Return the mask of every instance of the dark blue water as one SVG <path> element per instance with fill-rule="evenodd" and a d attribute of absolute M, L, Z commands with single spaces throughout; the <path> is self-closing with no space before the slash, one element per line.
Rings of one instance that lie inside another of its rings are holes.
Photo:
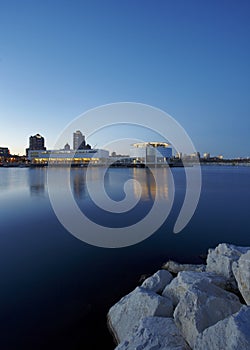
<path fill-rule="evenodd" d="M 106 316 L 108 308 L 137 285 L 142 274 L 149 274 L 155 271 L 169 258 L 184 262 L 201 262 L 200 255 L 206 253 L 208 248 L 215 246 L 222 241 L 242 245 L 250 245 L 250 217 L 249 213 L 250 195 L 250 167 L 241 167 L 211 166 L 202 168 L 203 180 L 201 198 L 195 214 L 187 226 L 181 233 L 174 235 L 172 231 L 184 197 L 185 189 L 185 178 L 183 168 L 171 168 L 175 181 L 175 198 L 174 205 L 167 220 L 151 237 L 135 245 L 124 248 L 112 249 L 95 247 L 76 239 L 60 224 L 51 207 L 47 192 L 46 175 L 47 169 L 12 168 L 0 169 L 0 310 L 0 349 L 77 349 L 114 348 L 114 344 L 106 325 Z M 71 174 L 72 190 L 79 206 L 91 218 L 98 218 L 100 224 L 115 227 L 130 224 L 146 215 L 151 208 L 155 193 L 155 183 L 150 173 L 143 169 L 110 169 L 105 181 L 107 193 L 115 200 L 120 200 L 124 197 L 123 184 L 126 179 L 136 178 L 145 184 L 142 191 L 142 198 L 135 211 L 121 216 L 102 213 L 90 200 L 85 182 L 84 169 L 72 169 Z M 164 182 L 162 187 L 163 195 L 167 190 Z"/>

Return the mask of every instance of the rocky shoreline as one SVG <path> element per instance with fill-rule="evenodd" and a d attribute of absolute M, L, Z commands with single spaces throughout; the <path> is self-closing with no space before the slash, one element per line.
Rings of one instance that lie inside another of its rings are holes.
<path fill-rule="evenodd" d="M 205 265 L 179 264 L 173 261 L 166 262 L 158 272 L 144 280 L 142 284 L 111 307 L 108 313 L 108 326 L 118 345 L 114 350 L 225 350 L 250 350 L 250 247 L 241 247 L 225 243 L 221 243 L 214 249 L 209 249 Z"/>

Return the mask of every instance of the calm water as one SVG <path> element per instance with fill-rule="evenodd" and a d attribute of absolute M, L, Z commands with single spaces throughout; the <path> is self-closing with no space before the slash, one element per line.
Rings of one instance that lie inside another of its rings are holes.
<path fill-rule="evenodd" d="M 172 230 L 184 197 L 185 187 L 184 169 L 172 168 L 175 182 L 175 201 L 170 215 L 160 229 L 149 238 L 133 246 L 117 249 L 107 249 L 95 247 L 80 241 L 67 232 L 57 219 L 51 207 L 47 192 L 46 178 L 48 169 L 10 168 L 0 169 L 0 284 L 1 321 L 0 330 L 0 349 L 77 349 L 114 348 L 114 344 L 106 326 L 106 315 L 109 307 L 136 286 L 142 274 L 149 274 L 155 271 L 170 258 L 183 262 L 201 262 L 199 256 L 206 253 L 208 248 L 216 245 L 221 241 L 242 245 L 250 245 L 250 217 L 249 213 L 250 193 L 250 167 L 223 167 L 211 166 L 202 168 L 203 182 L 201 198 L 196 212 L 189 224 L 180 234 L 174 235 Z M 143 169 L 110 169 L 105 179 L 105 185 L 108 193 L 114 200 L 120 200 L 124 197 L 123 182 L 130 178 L 135 178 L 143 184 L 142 197 L 135 210 L 121 216 L 103 213 L 90 200 L 85 181 L 85 169 L 72 169 L 71 174 L 72 191 L 79 206 L 90 218 L 95 218 L 102 225 L 117 227 L 133 223 L 144 216 L 150 210 L 155 193 L 155 183 L 150 173 Z M 161 191 L 164 200 L 168 201 L 168 189 L 164 179 L 169 177 L 168 170 L 160 169 L 163 181 Z M 94 169 L 92 181 L 98 181 L 98 169 Z M 56 169 L 59 177 L 63 169 Z"/>

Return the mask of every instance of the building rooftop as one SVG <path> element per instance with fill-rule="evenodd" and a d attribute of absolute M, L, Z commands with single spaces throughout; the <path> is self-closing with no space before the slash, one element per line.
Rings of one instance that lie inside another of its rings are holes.
<path fill-rule="evenodd" d="M 136 143 L 132 144 L 132 146 L 138 148 L 149 147 L 149 146 L 157 148 L 155 147 L 170 147 L 171 145 L 167 143 L 163 142 L 139 142 L 141 143 Z"/>

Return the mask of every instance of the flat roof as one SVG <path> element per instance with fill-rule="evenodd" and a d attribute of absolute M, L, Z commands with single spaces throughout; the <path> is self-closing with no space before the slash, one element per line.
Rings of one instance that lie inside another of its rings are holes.
<path fill-rule="evenodd" d="M 137 147 L 137 148 L 150 146 L 155 147 L 167 147 L 171 146 L 171 145 L 165 142 L 139 142 L 141 143 L 136 143 L 132 144 L 133 147 Z"/>

